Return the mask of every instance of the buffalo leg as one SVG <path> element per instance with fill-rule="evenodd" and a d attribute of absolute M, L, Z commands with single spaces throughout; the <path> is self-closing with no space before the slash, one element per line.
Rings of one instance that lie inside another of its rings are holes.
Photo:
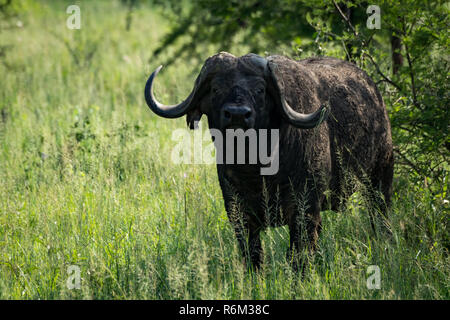
<path fill-rule="evenodd" d="M 254 267 L 257 271 L 260 267 L 262 260 L 262 249 L 259 230 L 246 230 L 242 224 L 238 225 L 235 224 L 234 227 L 236 238 L 237 238 L 240 251 L 245 260 L 245 262 L 248 267 Z"/>
<path fill-rule="evenodd" d="M 292 263 L 293 270 L 297 272 L 301 270 L 303 273 L 305 265 L 304 266 L 305 248 L 307 253 L 311 255 L 315 252 L 321 228 L 321 224 L 320 209 L 317 208 L 313 214 L 308 214 L 305 216 L 299 212 L 296 216 L 292 218 L 289 224 L 290 240 L 290 247 L 287 256 L 288 260 Z"/>
<path fill-rule="evenodd" d="M 391 203 L 392 187 L 394 164 L 392 154 L 388 158 L 378 161 L 377 165 L 373 170 L 370 179 L 370 184 L 368 187 L 367 193 L 369 208 L 368 208 L 371 225 L 374 232 L 376 232 L 376 228 L 377 224 L 381 226 L 381 230 L 387 232 L 387 234 L 392 234 L 387 223 L 388 213 Z"/>
<path fill-rule="evenodd" d="M 372 229 L 376 234 L 377 226 L 380 226 L 382 231 L 387 232 L 387 235 L 391 233 L 387 223 L 388 214 L 388 210 L 390 206 L 390 191 L 385 190 L 382 182 L 372 181 L 372 184 L 367 192 L 369 217 Z"/>
<path fill-rule="evenodd" d="M 249 231 L 249 236 L 248 243 L 250 259 L 252 266 L 256 269 L 254 270 L 259 270 L 260 266 L 262 262 L 262 249 L 260 237 L 260 232 L 259 230 Z"/>

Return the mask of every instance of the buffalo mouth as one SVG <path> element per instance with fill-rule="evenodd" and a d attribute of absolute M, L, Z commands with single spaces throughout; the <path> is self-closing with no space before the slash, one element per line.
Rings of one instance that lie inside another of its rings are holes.
<path fill-rule="evenodd" d="M 229 125 L 225 127 L 225 130 L 236 130 L 241 129 L 245 131 L 246 130 L 247 130 L 251 128 L 246 125 L 245 125 L 231 124 L 233 125 Z"/>

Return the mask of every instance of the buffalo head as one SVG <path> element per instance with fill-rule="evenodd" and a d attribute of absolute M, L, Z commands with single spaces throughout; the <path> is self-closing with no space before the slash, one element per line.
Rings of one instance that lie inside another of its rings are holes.
<path fill-rule="evenodd" d="M 311 114 L 304 114 L 297 112 L 287 103 L 282 89 L 283 85 L 279 81 L 276 75 L 277 66 L 269 60 L 254 54 L 248 54 L 238 58 L 228 53 L 222 52 L 207 59 L 196 81 L 193 89 L 189 96 L 181 103 L 174 105 L 165 105 L 157 101 L 153 93 L 154 79 L 163 66 L 158 67 L 151 75 L 146 83 L 145 92 L 146 101 L 151 110 L 160 116 L 168 118 L 176 118 L 186 115 L 188 125 L 192 130 L 203 114 L 207 115 L 209 127 L 221 130 L 230 129 L 267 129 L 275 127 L 273 119 L 281 119 L 298 128 L 314 128 L 326 119 L 329 110 L 323 105 Z"/>

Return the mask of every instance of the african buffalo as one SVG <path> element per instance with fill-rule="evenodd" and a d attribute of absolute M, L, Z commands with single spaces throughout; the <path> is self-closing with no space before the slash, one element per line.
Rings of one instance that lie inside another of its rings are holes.
<path fill-rule="evenodd" d="M 152 111 L 161 117 L 174 118 L 186 115 L 188 125 L 192 130 L 203 114 L 207 115 L 209 127 L 223 132 L 227 129 L 278 129 L 279 139 L 277 148 L 273 149 L 279 155 L 279 171 L 272 175 L 260 175 L 261 164 L 217 164 L 218 175 L 228 217 L 233 226 L 242 252 L 247 261 L 258 269 L 262 259 L 260 232 L 269 226 L 289 225 L 290 247 L 288 255 L 296 269 L 303 249 L 314 252 L 321 227 L 320 209 L 329 208 L 337 211 L 354 189 L 354 184 L 347 177 L 349 173 L 369 186 L 368 197 L 383 215 L 390 204 L 393 174 L 393 150 L 389 118 L 381 96 L 376 86 L 366 73 L 350 62 L 328 57 L 317 57 L 296 61 L 283 56 L 272 56 L 265 58 L 252 54 L 236 57 L 224 51 L 207 59 L 189 96 L 180 104 L 169 106 L 159 103 L 154 97 L 152 87 L 160 67 L 149 77 L 145 89 L 146 102 Z"/>

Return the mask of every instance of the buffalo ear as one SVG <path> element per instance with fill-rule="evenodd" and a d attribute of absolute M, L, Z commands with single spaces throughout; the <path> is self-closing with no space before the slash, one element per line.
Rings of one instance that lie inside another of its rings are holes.
<path fill-rule="evenodd" d="M 195 108 L 187 112 L 186 117 L 186 121 L 187 125 L 191 130 L 198 129 L 198 123 L 200 120 L 202 116 L 202 112 L 198 109 L 200 108 Z"/>

